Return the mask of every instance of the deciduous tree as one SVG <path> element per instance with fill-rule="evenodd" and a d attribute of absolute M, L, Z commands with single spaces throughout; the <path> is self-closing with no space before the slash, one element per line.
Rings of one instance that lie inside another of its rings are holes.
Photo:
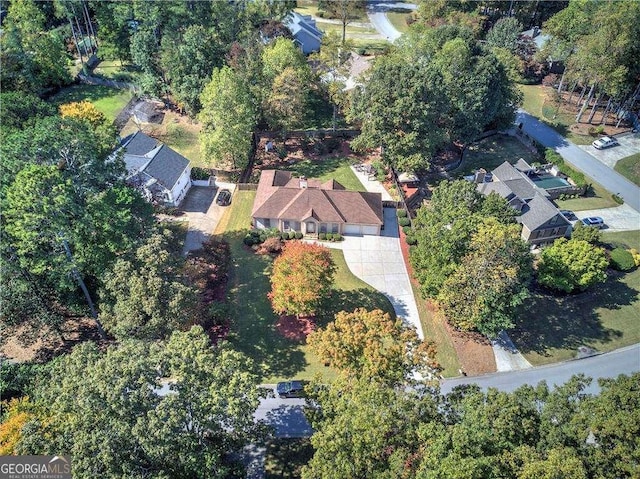
<path fill-rule="evenodd" d="M 507 48 L 510 52 L 515 53 L 519 36 L 523 30 L 523 26 L 516 18 L 510 17 L 499 19 L 488 33 L 486 39 L 488 45 L 492 47 Z"/>
<path fill-rule="evenodd" d="M 268 296 L 276 313 L 301 315 L 314 313 L 328 294 L 331 288 L 335 267 L 329 250 L 321 246 L 296 241 L 286 243 L 280 256 L 274 261 L 271 282 L 272 289 Z"/>
<path fill-rule="evenodd" d="M 228 459 L 230 454 L 239 451 L 255 429 L 252 415 L 257 407 L 259 393 L 251 362 L 244 356 L 223 345 L 214 349 L 200 327 L 194 327 L 188 332 L 174 333 L 166 343 L 152 344 L 136 341 L 126 341 L 101 353 L 92 343 L 83 343 L 54 363 L 49 377 L 33 397 L 45 416 L 29 424 L 29 437 L 24 437 L 19 448 L 22 452 L 67 454 L 71 456 L 75 477 L 166 477 L 223 478 L 241 474 L 238 466 Z"/>
<path fill-rule="evenodd" d="M 60 113 L 63 118 L 68 117 L 86 121 L 95 129 L 106 122 L 106 116 L 101 112 L 90 102 L 85 100 L 86 101 L 74 102 L 60 105 L 59 109 Z"/>
<path fill-rule="evenodd" d="M 251 148 L 252 133 L 256 123 L 256 110 L 254 101 L 247 86 L 241 78 L 229 67 L 214 70 L 210 83 L 206 85 L 201 96 L 202 110 L 198 117 L 204 126 L 200 137 L 201 145 L 205 158 L 212 162 L 213 166 L 223 169 L 234 168 L 244 168 L 248 162 Z"/>
<path fill-rule="evenodd" d="M 569 293 L 575 290 L 584 290 L 596 284 L 606 280 L 606 269 L 608 265 L 608 261 L 603 249 L 592 245 L 586 241 L 580 240 L 560 238 L 551 246 L 543 250 L 537 268 L 537 278 L 540 283 L 550 288 Z"/>
<path fill-rule="evenodd" d="M 489 337 L 495 337 L 501 330 L 513 328 L 513 317 L 517 308 L 528 296 L 528 282 L 532 275 L 532 259 L 529 252 L 529 247 L 520 237 L 521 226 L 517 224 L 505 225 L 492 218 L 487 218 L 474 234 L 469 245 L 469 251 L 457 266 L 453 274 L 445 280 L 437 298 L 443 313 L 451 325 L 464 330 L 476 330 Z"/>
<path fill-rule="evenodd" d="M 136 250 L 134 258 L 117 260 L 112 269 L 106 273 L 100 301 L 100 318 L 106 330 L 119 339 L 133 338 L 144 339 L 158 339 L 168 336 L 175 330 L 185 327 L 192 315 L 196 304 L 196 291 L 181 281 L 180 265 L 178 259 L 171 254 L 168 247 L 169 236 L 168 232 L 164 234 L 155 234 Z"/>
<path fill-rule="evenodd" d="M 386 381 L 392 384 L 403 381 L 414 371 L 428 373 L 438 368 L 435 358 L 435 348 L 433 343 L 420 340 L 415 331 L 404 324 L 400 318 L 393 320 L 388 314 L 380 310 L 368 311 L 361 308 L 352 312 L 340 311 L 325 328 L 317 330 L 309 334 L 307 341 L 313 351 L 326 363 L 339 370 L 344 371 L 349 375 Z"/>
<path fill-rule="evenodd" d="M 342 27 L 342 42 L 346 42 L 346 27 L 354 20 L 365 14 L 366 6 L 366 2 L 363 0 L 320 0 L 318 3 L 318 10 L 325 12 L 326 17 L 338 19 L 341 23 Z"/>

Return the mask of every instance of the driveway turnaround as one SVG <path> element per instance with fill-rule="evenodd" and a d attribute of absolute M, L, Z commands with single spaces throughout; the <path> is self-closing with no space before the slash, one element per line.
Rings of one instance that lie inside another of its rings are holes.
<path fill-rule="evenodd" d="M 397 316 L 402 317 L 407 324 L 415 327 L 419 337 L 424 340 L 424 335 L 421 325 L 417 307 L 406 266 L 401 252 L 396 213 L 395 208 L 384 208 L 384 228 L 382 236 L 345 236 L 343 242 L 320 242 L 319 244 L 329 247 L 343 250 L 346 263 L 353 274 L 385 295 L 391 303 Z"/>
<path fill-rule="evenodd" d="M 552 148 L 562 156 L 568 163 L 584 173 L 595 181 L 599 183 L 610 192 L 618 194 L 623 198 L 625 202 L 635 210 L 640 212 L 640 188 L 586 152 L 567 140 L 554 130 L 525 111 L 520 109 L 517 113 L 515 123 L 518 124 L 522 123 L 524 132 L 535 139 L 546 147 Z"/>
<path fill-rule="evenodd" d="M 625 133 L 614 137 L 619 141 L 619 145 L 602 150 L 598 150 L 591 145 L 579 145 L 580 148 L 610 168 L 613 169 L 619 160 L 635 154 L 640 153 L 640 133 Z"/>
<path fill-rule="evenodd" d="M 640 230 L 640 213 L 625 203 L 617 207 L 579 211 L 575 212 L 576 217 L 580 219 L 593 216 L 602 217 L 605 223 L 605 228 L 601 231 L 608 232 L 629 231 Z"/>
<path fill-rule="evenodd" d="M 574 375 L 581 374 L 595 379 L 585 391 L 594 394 L 600 392 L 596 378 L 613 378 L 621 374 L 627 375 L 640 371 L 640 344 L 631 346 L 608 353 L 576 360 L 568 361 L 552 365 L 542 366 L 524 370 L 490 374 L 476 377 L 465 377 L 453 379 L 446 379 L 441 382 L 441 392 L 446 395 L 456 386 L 468 384 L 476 384 L 485 390 L 491 387 L 503 391 L 510 392 L 524 385 L 536 385 L 542 381 L 546 381 L 549 386 L 564 384 Z"/>
<path fill-rule="evenodd" d="M 216 227 L 224 211 L 224 207 L 218 206 L 214 200 L 219 190 L 224 188 L 229 189 L 232 193 L 235 188 L 235 184 L 229 183 L 216 183 L 216 186 L 209 187 L 197 186 L 193 186 L 188 192 L 179 209 L 183 212 L 188 221 L 188 228 L 183 249 L 185 255 L 189 252 L 200 248 L 209 237 Z"/>

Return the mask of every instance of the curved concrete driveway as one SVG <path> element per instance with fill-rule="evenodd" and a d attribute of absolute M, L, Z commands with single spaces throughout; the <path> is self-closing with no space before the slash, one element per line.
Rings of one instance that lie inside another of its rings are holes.
<path fill-rule="evenodd" d="M 402 34 L 392 24 L 386 16 L 386 12 L 394 8 L 401 8 L 409 10 L 413 10 L 417 9 L 417 5 L 408 3 L 389 1 L 374 1 L 376 0 L 367 2 L 367 14 L 371 23 L 378 32 L 389 41 L 393 42 L 399 38 Z"/>
<path fill-rule="evenodd" d="M 346 263 L 353 274 L 385 295 L 393 305 L 396 315 L 403 318 L 406 323 L 415 327 L 419 337 L 424 340 L 424 335 L 421 325 L 417 307 L 400 247 L 396 210 L 392 208 L 384 208 L 384 220 L 385 228 L 381 236 L 345 236 L 344 241 L 337 243 L 319 243 L 325 246 L 343 250 Z"/>
<path fill-rule="evenodd" d="M 636 211 L 640 211 L 640 188 L 627 179 L 560 135 L 560 134 L 525 111 L 520 109 L 517 113 L 515 124 L 522 123 L 525 132 L 546 147 L 552 148 L 563 157 L 565 161 L 575 167 L 600 184 L 610 192 L 620 194 L 626 203 Z"/>

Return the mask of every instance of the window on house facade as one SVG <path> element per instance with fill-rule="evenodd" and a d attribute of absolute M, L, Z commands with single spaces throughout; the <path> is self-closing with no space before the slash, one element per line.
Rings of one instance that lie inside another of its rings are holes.
<path fill-rule="evenodd" d="M 263 224 L 265 228 L 269 228 L 271 227 L 271 223 L 269 218 L 264 218 L 263 220 Z"/>
<path fill-rule="evenodd" d="M 335 223 L 331 225 L 331 232 L 334 233 L 334 234 L 339 232 L 339 225 Z"/>
<path fill-rule="evenodd" d="M 288 220 L 283 220 L 283 230 L 289 230 L 290 228 L 290 221 Z"/>
<path fill-rule="evenodd" d="M 322 233 L 326 233 L 327 231 L 327 224 L 323 223 L 320 224 L 319 232 Z"/>

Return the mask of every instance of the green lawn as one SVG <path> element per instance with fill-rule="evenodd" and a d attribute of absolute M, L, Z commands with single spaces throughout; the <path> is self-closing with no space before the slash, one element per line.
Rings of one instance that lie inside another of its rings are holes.
<path fill-rule="evenodd" d="M 132 93 L 127 90 L 123 90 L 97 85 L 90 85 L 80 84 L 63 89 L 55 95 L 51 97 L 50 101 L 57 105 L 66 103 L 83 101 L 85 100 L 90 102 L 100 111 L 106 116 L 108 120 L 113 121 L 132 97 Z"/>
<path fill-rule="evenodd" d="M 124 63 L 119 60 L 101 60 L 99 64 L 93 69 L 93 75 L 96 76 L 117 81 L 130 82 L 134 82 L 138 79 L 139 73 L 132 65 Z"/>
<path fill-rule="evenodd" d="M 390 22 L 394 27 L 397 30 L 402 33 L 405 33 L 410 28 L 406 21 L 411 15 L 410 13 L 406 13 L 390 11 L 386 13 L 386 15 Z"/>
<path fill-rule="evenodd" d="M 191 161 L 192 166 L 197 167 L 210 167 L 204 161 L 201 154 L 200 145 L 198 138 L 199 132 L 197 128 L 190 128 L 190 125 L 174 123 L 168 123 L 166 130 L 166 134 L 161 137 L 162 141 L 170 147 Z"/>
<path fill-rule="evenodd" d="M 614 168 L 617 172 L 621 174 L 634 183 L 640 186 L 640 152 L 633 155 L 622 159 L 617 162 Z"/>
<path fill-rule="evenodd" d="M 451 338 L 443 321 L 438 319 L 434 313 L 427 308 L 427 301 L 422 298 L 419 290 L 413 282 L 411 283 L 418 310 L 419 315 L 425 338 L 435 342 L 437 349 L 437 360 L 443 369 L 442 375 L 446 377 L 454 377 L 459 375 L 460 363 Z"/>
<path fill-rule="evenodd" d="M 305 176 L 308 178 L 316 178 L 322 180 L 327 180 L 334 179 L 340 183 L 347 189 L 357 191 L 367 191 L 350 167 L 350 160 L 343 158 L 326 158 L 319 160 L 314 160 L 306 159 L 292 165 L 286 169 L 293 172 L 295 176 Z"/>
<path fill-rule="evenodd" d="M 585 195 L 576 199 L 562 200 L 555 200 L 555 202 L 560 209 L 565 209 L 573 211 L 581 211 L 595 209 L 614 207 L 619 206 L 612 198 L 610 193 L 603 187 L 597 183 L 593 182 L 591 190 Z"/>
<path fill-rule="evenodd" d="M 565 112 L 558 108 L 551 98 L 552 89 L 543 85 L 518 85 L 523 94 L 523 101 L 522 108 L 528 112 L 553 128 L 569 140 L 576 144 L 583 145 L 591 144 L 594 139 L 588 135 L 580 135 L 569 130 L 569 127 L 575 123 L 575 116 L 569 112 Z"/>
<path fill-rule="evenodd" d="M 273 439 L 267 442 L 266 447 L 265 469 L 266 479 L 296 479 L 301 477 L 301 468 L 308 463 L 314 454 L 314 450 L 308 438 L 288 438 L 286 439 Z"/>
<path fill-rule="evenodd" d="M 323 365 L 307 346 L 284 338 L 276 330 L 277 315 L 273 313 L 267 294 L 270 289 L 269 274 L 272 262 L 271 257 L 258 255 L 243 246 L 242 240 L 248 229 L 251 208 L 256 194 L 252 191 L 239 191 L 234 194 L 232 205 L 225 213 L 216 230 L 216 234 L 221 234 L 230 242 L 233 267 L 231 277 L 230 299 L 232 314 L 232 332 L 230 339 L 237 349 L 252 358 L 259 365 L 262 382 L 274 382 L 292 377 L 310 379 L 316 374 L 321 373 L 330 379 L 335 373 Z M 378 308 L 392 312 L 392 306 L 384 296 L 351 274 L 340 250 L 331 250 L 338 269 L 334 283 L 334 291 L 317 318 L 318 326 L 325 325 L 339 310 L 352 310 L 357 307 Z"/>
<path fill-rule="evenodd" d="M 518 318 L 516 329 L 510 332 L 510 336 L 527 359 L 534 365 L 546 364 L 574 358 L 578 347 L 584 345 L 604 352 L 640 342 L 640 268 L 626 274 L 609 270 L 609 278 L 605 284 L 596 286 L 585 292 L 570 296 L 545 294 L 536 291 Z M 640 249 L 640 230 L 631 232 L 603 233 L 603 241 L 624 247 Z"/>
<path fill-rule="evenodd" d="M 471 146 L 465 151 L 462 163 L 458 169 L 452 171 L 452 175 L 457 176 L 462 176 L 470 174 L 476 169 L 483 168 L 489 171 L 494 169 L 505 161 L 513 164 L 521 157 L 530 164 L 537 160 L 536 154 L 531 151 L 515 138 L 507 135 L 494 135 L 478 143 Z"/>

